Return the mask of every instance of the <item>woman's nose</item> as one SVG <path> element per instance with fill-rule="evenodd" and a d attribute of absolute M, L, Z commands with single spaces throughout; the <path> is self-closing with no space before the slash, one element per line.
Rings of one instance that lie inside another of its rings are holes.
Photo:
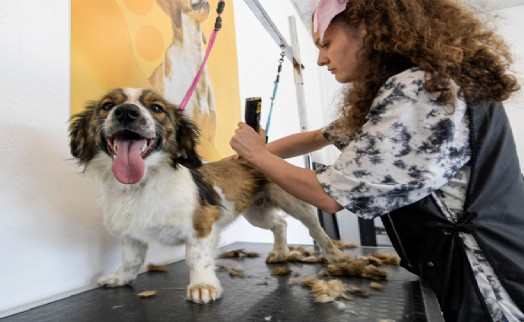
<path fill-rule="evenodd" d="M 326 55 L 325 55 L 320 52 L 319 53 L 317 60 L 317 65 L 322 66 L 326 65 L 329 61 L 329 60 Z"/>

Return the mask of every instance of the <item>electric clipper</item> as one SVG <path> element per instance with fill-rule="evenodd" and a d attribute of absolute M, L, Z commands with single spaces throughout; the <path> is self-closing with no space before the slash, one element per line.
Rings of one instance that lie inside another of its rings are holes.
<path fill-rule="evenodd" d="M 245 113 L 244 117 L 245 119 L 245 123 L 250 126 L 258 133 L 259 129 L 261 109 L 262 101 L 260 97 L 249 97 L 251 98 L 246 98 L 245 103 Z"/>

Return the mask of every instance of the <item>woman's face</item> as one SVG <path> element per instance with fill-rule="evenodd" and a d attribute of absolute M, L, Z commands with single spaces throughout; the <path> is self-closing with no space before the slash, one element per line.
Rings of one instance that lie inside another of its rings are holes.
<path fill-rule="evenodd" d="M 336 80 L 341 83 L 348 83 L 354 81 L 354 72 L 358 62 L 358 52 L 363 46 L 363 40 L 366 33 L 366 28 L 363 22 L 356 28 L 351 29 L 338 22 L 334 22 L 329 25 L 324 34 L 323 40 L 321 42 L 319 33 L 313 33 L 313 37 L 315 44 L 319 50 L 317 62 L 318 66 L 327 66 L 328 71 L 334 74 Z"/>

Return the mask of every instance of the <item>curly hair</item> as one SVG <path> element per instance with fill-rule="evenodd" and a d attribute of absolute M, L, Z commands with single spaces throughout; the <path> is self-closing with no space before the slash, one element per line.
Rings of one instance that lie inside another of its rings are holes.
<path fill-rule="evenodd" d="M 353 28 L 363 22 L 367 25 L 367 33 L 364 39 L 364 45 L 358 54 L 359 64 L 356 71 L 355 80 L 347 90 L 342 110 L 347 128 L 355 130 L 361 127 L 373 101 L 378 91 L 388 78 L 411 67 L 418 67 L 427 73 L 424 88 L 429 92 L 439 92 L 439 101 L 450 104 L 456 96 L 467 101 L 503 101 L 520 88 L 515 77 L 507 72 L 512 60 L 507 46 L 502 39 L 464 7 L 454 0 L 350 0 L 344 11 L 335 17 L 332 22 L 340 22 L 349 28 Z M 455 81 L 460 87 L 460 92 L 455 94 L 450 88 L 450 80 Z"/>

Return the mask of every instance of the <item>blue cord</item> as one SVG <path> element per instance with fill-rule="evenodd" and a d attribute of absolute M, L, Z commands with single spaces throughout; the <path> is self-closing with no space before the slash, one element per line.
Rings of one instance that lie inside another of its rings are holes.
<path fill-rule="evenodd" d="M 280 73 L 282 69 L 282 65 L 284 60 L 285 53 L 283 50 L 280 56 L 277 74 L 274 84 L 271 100 L 270 109 L 267 120 L 265 129 L 266 133 L 266 137 L 268 136 L 272 114 L 275 99 L 278 87 L 280 77 Z"/>

